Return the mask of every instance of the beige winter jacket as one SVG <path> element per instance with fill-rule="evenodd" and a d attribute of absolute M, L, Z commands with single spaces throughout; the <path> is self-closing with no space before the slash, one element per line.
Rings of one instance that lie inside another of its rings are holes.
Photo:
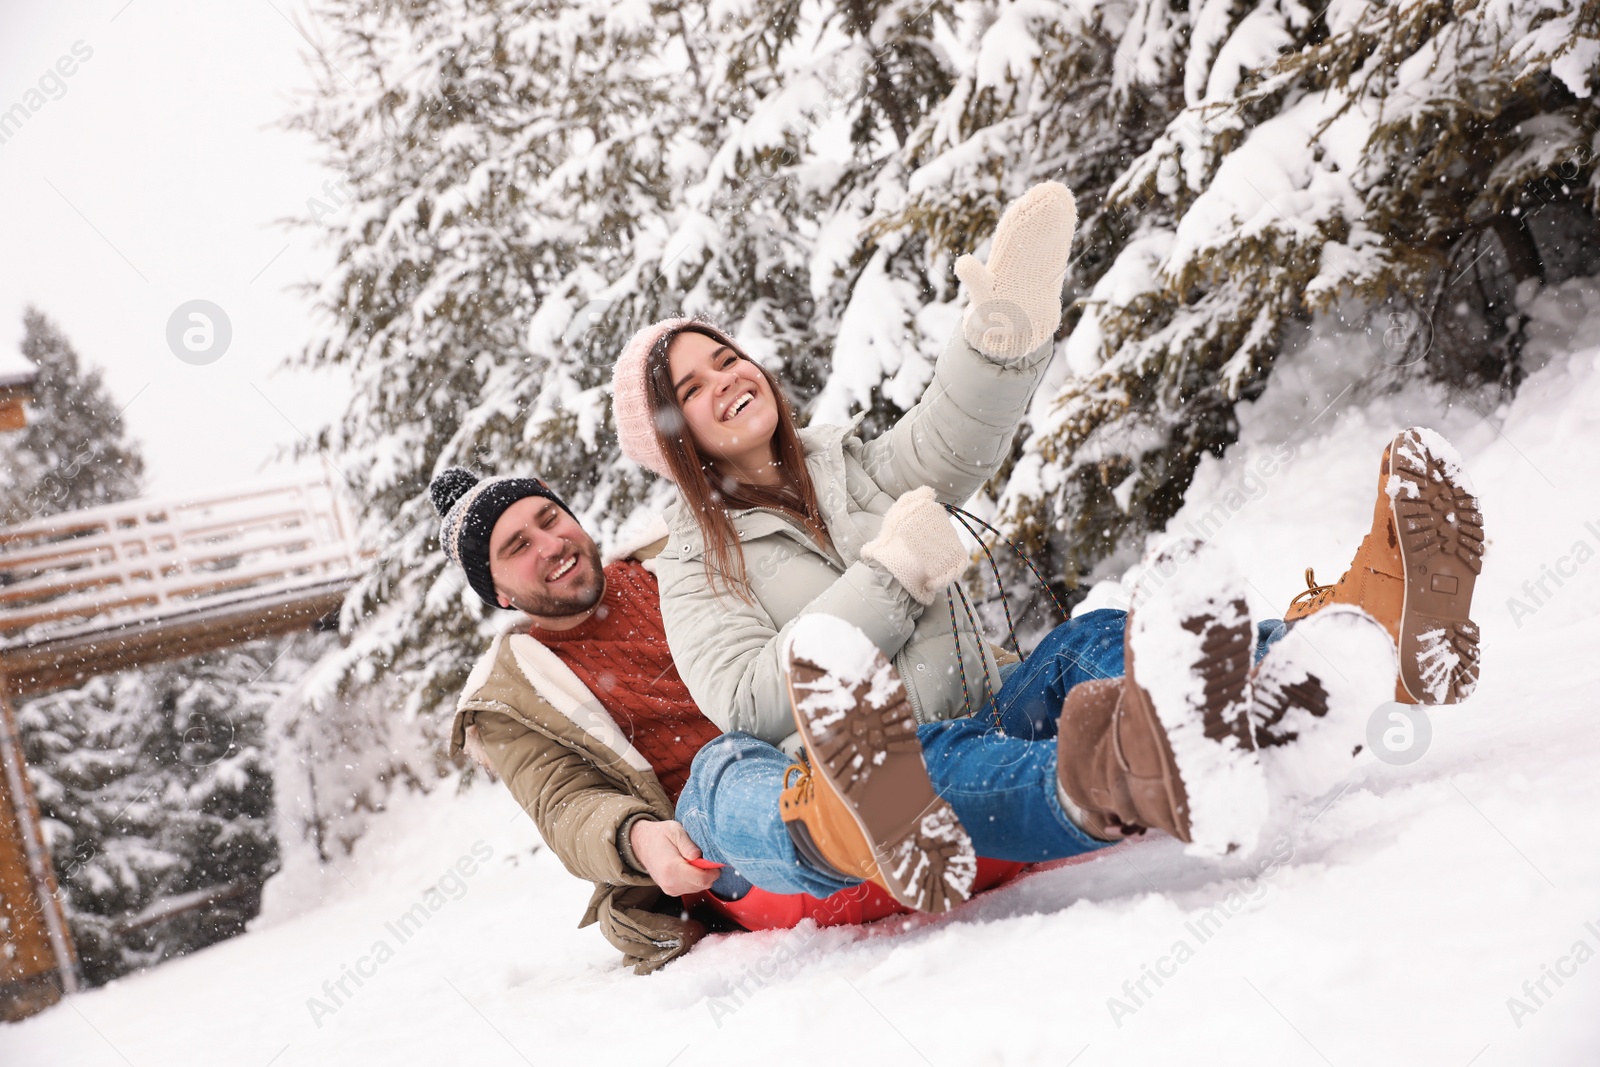
<path fill-rule="evenodd" d="M 626 852 L 625 829 L 637 818 L 672 820 L 675 809 L 649 765 L 582 681 L 552 652 L 527 633 L 529 620 L 524 616 L 512 621 L 477 663 L 465 687 L 451 725 L 449 748 L 452 755 L 469 749 L 468 728 L 481 752 L 534 822 L 546 844 L 572 874 L 594 883 L 594 892 L 579 927 L 598 923 L 605 938 L 620 950 L 638 974 L 649 973 L 689 949 L 706 931 L 699 922 L 681 917 L 678 901 L 663 894 Z M 659 543 L 632 556 L 647 560 L 659 552 Z"/>
<path fill-rule="evenodd" d="M 656 562 L 667 636 L 673 656 L 694 700 L 723 731 L 743 731 L 793 752 L 798 748 L 779 659 L 784 631 L 806 612 L 831 612 L 861 627 L 893 662 L 904 680 L 919 723 L 945 720 L 981 710 L 987 700 L 983 664 L 997 685 L 997 663 L 990 648 L 976 637 L 958 603 L 956 613 L 962 636 L 959 663 L 948 607 L 941 599 L 924 610 L 880 564 L 860 560 L 860 548 L 877 535 L 884 514 L 899 496 L 926 484 L 946 503 L 963 504 L 999 469 L 1052 351 L 1051 343 L 1007 366 L 972 349 L 958 331 L 943 351 L 923 398 L 881 437 L 865 442 L 848 427 L 811 427 L 800 433 L 833 547 L 825 551 L 796 523 L 773 509 L 747 509 L 731 515 L 742 546 L 753 604 L 708 583 L 703 562 L 705 547 L 695 518 L 680 498 L 668 510 L 669 542 Z M 961 663 L 970 689 L 970 707 L 962 698 Z"/>

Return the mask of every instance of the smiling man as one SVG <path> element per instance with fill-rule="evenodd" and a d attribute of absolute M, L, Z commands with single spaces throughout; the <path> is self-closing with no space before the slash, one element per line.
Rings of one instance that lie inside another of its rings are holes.
<path fill-rule="evenodd" d="M 700 852 L 673 816 L 696 752 L 722 732 L 695 706 L 673 663 L 665 638 L 651 560 L 661 547 L 659 542 L 603 566 L 598 548 L 560 498 L 540 478 L 482 478 L 454 467 L 435 478 L 429 493 L 442 518 L 441 540 L 449 558 L 463 568 L 471 588 L 490 606 L 520 611 L 486 652 L 469 678 L 452 724 L 451 752 L 464 751 L 499 775 L 534 821 L 546 843 L 572 874 L 595 883 L 595 890 L 581 924 L 599 923 L 604 935 L 643 974 L 686 950 L 705 930 L 683 914 L 676 897 L 710 888 L 718 874 L 691 865 Z"/>

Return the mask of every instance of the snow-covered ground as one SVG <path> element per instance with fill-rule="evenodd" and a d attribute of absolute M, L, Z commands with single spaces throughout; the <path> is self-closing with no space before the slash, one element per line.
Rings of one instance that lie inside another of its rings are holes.
<path fill-rule="evenodd" d="M 1474 612 L 1483 630 L 1483 684 L 1469 704 L 1434 710 L 1432 743 L 1416 763 L 1393 767 L 1364 752 L 1343 787 L 1296 810 L 1281 810 L 1256 855 L 1222 864 L 1189 857 L 1174 841 L 1145 842 L 1027 877 L 941 918 L 717 937 L 651 979 L 634 978 L 595 930 L 575 930 L 587 887 L 567 876 L 499 785 L 407 798 L 379 819 L 349 861 L 316 873 L 291 863 L 250 934 L 70 1000 L 0 1034 L 0 1064 L 10 1065 L 246 1064 L 623 1063 L 642 1066 L 734 1063 L 1143 1064 L 1527 1065 L 1600 1063 L 1600 774 L 1600 731 L 1592 722 L 1600 662 L 1600 483 L 1592 469 L 1600 435 L 1600 285 L 1576 282 L 1524 302 L 1535 311 L 1534 372 L 1512 405 L 1487 411 L 1481 398 L 1414 386 L 1385 396 L 1360 383 L 1375 367 L 1362 338 L 1322 333 L 1281 365 L 1266 396 L 1245 413 L 1242 444 L 1203 466 L 1174 532 L 1199 524 L 1241 559 L 1259 616 L 1278 616 L 1311 564 L 1324 582 L 1337 577 L 1370 519 L 1379 450 L 1395 428 L 1418 422 L 1442 431 L 1465 455 L 1486 514 L 1489 548 Z M 401 932 L 400 918 L 421 901 L 429 918 Z"/>

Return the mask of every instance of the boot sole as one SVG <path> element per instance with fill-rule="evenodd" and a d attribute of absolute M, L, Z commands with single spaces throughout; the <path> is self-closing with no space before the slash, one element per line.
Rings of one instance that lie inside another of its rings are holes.
<path fill-rule="evenodd" d="M 1476 578 L 1481 571 L 1483 551 L 1482 518 L 1477 497 L 1468 484 L 1459 454 L 1433 430 L 1413 428 L 1398 433 L 1393 442 L 1387 489 L 1403 567 L 1404 591 L 1398 638 L 1400 672 L 1398 697 L 1422 704 L 1449 704 L 1466 700 L 1475 689 L 1479 674 L 1479 628 L 1469 615 Z"/>
<path fill-rule="evenodd" d="M 829 700 L 813 699 L 817 690 L 807 688 L 811 674 L 831 677 L 827 667 L 793 651 L 788 652 L 788 693 L 820 787 L 833 791 L 870 845 L 886 890 L 902 904 L 921 912 L 942 913 L 970 898 L 977 868 L 973 844 L 952 809 L 932 788 L 917 736 L 917 724 L 902 683 L 885 657 L 873 647 L 875 679 L 887 671 L 893 686 L 878 686 L 845 711 Z"/>
<path fill-rule="evenodd" d="M 1163 777 L 1182 839 L 1217 855 L 1253 847 L 1267 815 L 1266 781 L 1255 752 L 1249 715 L 1249 680 L 1254 650 L 1254 631 L 1243 595 L 1227 597 L 1205 614 L 1193 614 L 1137 596 L 1130 612 L 1124 669 L 1130 681 L 1128 707 L 1153 727 L 1168 765 L 1176 772 Z M 1190 541 L 1184 552 L 1193 558 L 1188 564 L 1217 577 L 1212 587 L 1234 590 L 1243 584 L 1230 557 L 1210 545 Z M 1189 677 L 1175 677 L 1171 669 L 1176 656 L 1189 664 Z M 1136 663 L 1141 659 L 1150 667 L 1141 675 Z"/>
<path fill-rule="evenodd" d="M 1349 605 L 1332 605 L 1301 622 L 1271 648 L 1252 675 L 1252 714 L 1258 753 L 1275 798 L 1309 799 L 1324 794 L 1348 774 L 1364 742 L 1369 714 L 1388 700 L 1398 672 L 1394 643 L 1386 629 L 1363 610 Z"/>

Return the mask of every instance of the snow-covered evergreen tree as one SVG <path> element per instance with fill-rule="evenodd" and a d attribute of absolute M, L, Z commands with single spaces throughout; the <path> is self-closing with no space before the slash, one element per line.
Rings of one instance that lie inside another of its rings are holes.
<path fill-rule="evenodd" d="M 650 490 L 641 474 L 618 462 L 605 392 L 611 359 L 638 325 L 683 310 L 717 317 L 809 402 L 829 375 L 837 299 L 871 195 L 864 182 L 888 164 L 953 75 L 931 32 L 949 5 L 896 3 L 699 5 L 517 4 L 495 0 L 376 5 L 331 0 L 319 6 L 318 25 L 330 29 L 320 99 L 290 123 L 315 133 L 355 194 L 351 209 L 322 223 L 339 249 L 339 268 L 316 291 L 335 324 L 304 359 L 350 367 L 361 399 L 316 444 L 334 449 L 366 500 L 366 538 L 382 552 L 378 566 L 346 607 L 353 634 L 340 689 L 387 684 L 406 715 L 453 700 L 486 614 L 437 550 L 425 487 L 435 470 L 457 462 L 488 471 L 535 470 L 552 481 L 603 541 Z M 921 298 L 915 289 L 900 301 L 914 310 Z"/>
<path fill-rule="evenodd" d="M 176 663 L 94 679 L 78 689 L 60 691 L 25 703 L 18 711 L 25 754 L 85 979 L 94 984 L 238 934 L 259 909 L 260 887 L 276 867 L 277 849 L 272 817 L 273 785 L 265 737 L 265 711 L 325 641 L 309 636 L 251 643 Z"/>
<path fill-rule="evenodd" d="M 0 435 L 0 525 L 12 525 L 33 518 L 126 499 L 137 494 L 143 475 L 143 461 L 120 419 L 120 409 L 106 390 L 99 370 L 84 367 L 72 345 L 58 327 L 37 308 L 26 308 L 21 352 L 40 371 L 28 409 L 28 425 L 19 432 Z"/>
<path fill-rule="evenodd" d="M 397 712 L 408 713 L 446 701 L 460 682 L 464 654 L 435 655 L 440 647 L 472 648 L 482 610 L 431 542 L 434 519 L 425 488 L 439 466 L 457 462 L 492 472 L 534 468 L 580 504 L 638 493 L 639 479 L 621 481 L 589 461 L 604 423 L 603 368 L 560 340 L 576 309 L 627 268 L 635 227 L 653 225 L 674 190 L 674 146 L 660 116 L 682 113 L 682 90 L 654 58 L 667 32 L 647 9 L 610 11 L 604 4 L 506 4 L 471 0 L 430 6 L 336 1 L 323 5 L 322 20 L 338 27 L 318 104 L 295 121 L 321 137 L 355 195 L 352 208 L 325 223 L 340 247 L 339 267 L 319 288 L 319 300 L 335 315 L 334 329 L 305 354 L 309 362 L 345 364 L 356 383 L 356 400 L 344 419 L 320 436 L 364 495 L 366 540 L 381 552 L 376 569 L 347 605 L 347 620 L 363 624 L 346 655 L 352 684 L 389 685 Z"/>
<path fill-rule="evenodd" d="M 1077 575 L 1128 562 L 1143 538 L 1177 511 L 1199 458 L 1235 439 L 1234 404 L 1259 394 L 1286 334 L 1320 312 L 1365 315 L 1371 342 L 1350 358 L 1370 362 L 1374 383 L 1404 373 L 1427 373 L 1457 388 L 1517 383 L 1517 319 L 1509 297 L 1516 283 L 1560 264 L 1556 281 L 1577 269 L 1596 232 L 1595 144 L 1600 5 L 1574 2 L 1387 5 L 1207 2 L 1180 8 L 1149 0 L 1131 5 L 1118 45 L 1110 85 L 1165 83 L 1182 105 L 1108 189 L 1108 206 L 1135 222 L 1096 278 L 1066 346 L 1076 375 L 1040 407 L 1000 502 L 1007 524 L 1047 558 L 1069 595 Z M 1523 221 L 1541 198 L 1561 202 L 1538 225 Z"/>

